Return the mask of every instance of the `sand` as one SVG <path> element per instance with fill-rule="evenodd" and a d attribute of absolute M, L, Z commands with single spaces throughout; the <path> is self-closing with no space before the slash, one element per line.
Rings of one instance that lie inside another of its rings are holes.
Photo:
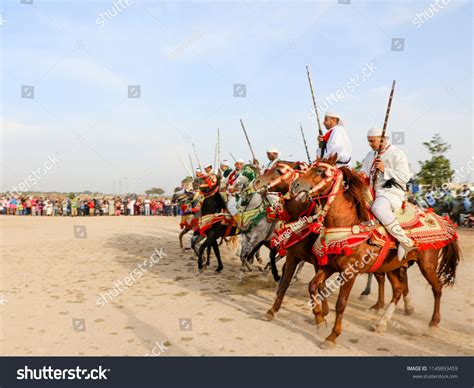
<path fill-rule="evenodd" d="M 354 288 L 344 318 L 343 331 L 334 350 L 322 350 L 318 346 L 329 333 L 334 319 L 335 296 L 330 297 L 329 327 L 317 331 L 308 303 L 307 285 L 313 274 L 313 269 L 306 265 L 299 281 L 291 285 L 277 318 L 270 323 L 260 319 L 273 302 L 276 286 L 270 273 L 252 273 L 239 281 L 239 261 L 230 258 L 227 248 L 223 248 L 225 268 L 221 274 L 214 273 L 215 258 L 205 273 L 198 272 L 195 258 L 191 252 L 181 252 L 177 240 L 179 219 L 175 218 L 149 217 L 101 217 L 91 218 L 1 217 L 0 350 L 2 355 L 146 355 L 165 356 L 188 355 L 196 356 L 225 355 L 380 355 L 474 355 L 473 331 L 474 303 L 472 296 L 474 254 L 473 231 L 461 230 L 460 236 L 464 257 L 459 267 L 456 286 L 444 290 L 441 309 L 442 321 L 437 333 L 430 332 L 427 327 L 433 308 L 432 292 L 416 265 L 409 270 L 409 278 L 415 313 L 406 317 L 400 304 L 386 333 L 378 334 L 370 331 L 370 326 L 380 317 L 368 309 L 376 300 L 376 283 L 368 300 L 361 301 L 358 297 L 365 284 L 366 276 L 360 276 Z M 119 281 L 127 282 L 104 302 L 97 301 Z M 142 270 L 137 266 L 154 255 L 155 264 Z M 86 227 L 87 238 L 82 238 L 82 228 L 75 236 L 74 225 Z M 391 295 L 390 284 L 386 282 L 386 303 Z"/>

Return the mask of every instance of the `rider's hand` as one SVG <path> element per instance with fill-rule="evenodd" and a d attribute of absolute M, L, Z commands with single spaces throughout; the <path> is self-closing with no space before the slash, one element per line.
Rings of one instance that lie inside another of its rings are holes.
<path fill-rule="evenodd" d="M 324 136 L 320 135 L 318 136 L 318 140 L 320 143 L 324 141 Z"/>
<path fill-rule="evenodd" d="M 385 169 L 383 161 L 379 158 L 378 157 L 375 163 L 375 168 L 379 171 L 383 173 L 384 173 Z"/>

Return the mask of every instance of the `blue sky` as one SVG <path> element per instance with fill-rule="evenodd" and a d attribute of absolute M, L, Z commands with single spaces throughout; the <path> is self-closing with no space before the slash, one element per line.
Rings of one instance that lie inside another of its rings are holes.
<path fill-rule="evenodd" d="M 305 69 L 309 64 L 318 101 L 340 89 L 370 63 L 374 70 L 367 79 L 330 107 L 345 117 L 353 148 L 353 160 L 361 160 L 368 151 L 366 133 L 368 128 L 382 125 L 391 82 L 396 79 L 397 85 L 388 132 L 404 132 L 405 144 L 400 146 L 408 155 L 413 170 L 418 171 L 418 161 L 429 157 L 421 143 L 438 133 L 453 146 L 448 155 L 454 168 L 469 170 L 467 163 L 473 159 L 472 112 L 472 6 L 469 2 L 451 1 L 419 27 L 414 21 L 417 15 L 427 11 L 433 1 L 352 1 L 351 5 L 339 4 L 337 0 L 312 2 L 283 1 L 275 2 L 158 2 L 133 0 L 101 27 L 96 19 L 118 7 L 111 1 L 34 1 L 30 6 L 16 1 L 3 1 L 0 12 L 6 21 L 0 29 L 2 44 L 1 66 L 2 86 L 2 176 L 0 190 L 4 191 L 21 182 L 53 154 L 60 160 L 35 186 L 35 190 L 79 191 L 86 190 L 109 192 L 120 185 L 130 191 L 141 192 L 150 187 L 174 188 L 186 173 L 177 154 L 186 160 L 194 142 L 202 163 L 213 161 L 217 127 L 221 130 L 223 158 L 231 159 L 229 153 L 249 160 L 250 156 L 238 119 L 243 118 L 257 154 L 262 159 L 268 146 L 278 147 L 286 158 L 304 160 L 305 154 L 299 132 L 299 122 L 303 124 L 312 154 L 315 150 L 316 124 L 307 118 L 312 106 Z M 133 100 L 127 97 L 128 85 L 141 85 L 141 97 Z M 21 85 L 34 85 L 34 99 L 21 98 Z M 405 38 L 404 51 L 391 51 L 392 38 Z M 233 96 L 233 84 L 246 84 L 246 98 Z"/>

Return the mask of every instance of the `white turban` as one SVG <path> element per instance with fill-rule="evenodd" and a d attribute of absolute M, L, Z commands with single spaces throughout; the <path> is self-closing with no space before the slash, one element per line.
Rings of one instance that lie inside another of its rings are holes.
<path fill-rule="evenodd" d="M 337 113 L 333 111 L 329 111 L 325 113 L 325 117 L 331 117 L 339 119 L 339 121 L 338 125 L 344 126 L 344 122 L 341 116 Z"/>
<path fill-rule="evenodd" d="M 383 130 L 380 128 L 372 128 L 368 130 L 367 137 L 381 137 L 382 135 Z M 386 133 L 385 137 L 388 138 L 389 138 L 388 134 Z"/>
<path fill-rule="evenodd" d="M 227 166 L 227 168 L 230 164 L 227 160 L 222 160 L 220 164 L 222 166 Z"/>
<path fill-rule="evenodd" d="M 240 163 L 245 164 L 245 161 L 242 159 L 238 159 L 238 161 L 237 159 L 235 163 Z"/>
<path fill-rule="evenodd" d="M 211 167 L 212 169 L 213 165 L 209 163 L 210 164 L 205 165 L 204 168 L 208 168 Z"/>
<path fill-rule="evenodd" d="M 274 148 L 269 148 L 268 150 L 267 148 L 267 153 L 277 153 L 277 154 L 279 153 L 278 149 Z"/>

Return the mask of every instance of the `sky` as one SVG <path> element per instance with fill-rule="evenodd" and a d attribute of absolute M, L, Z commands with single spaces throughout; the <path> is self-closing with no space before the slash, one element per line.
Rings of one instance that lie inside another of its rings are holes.
<path fill-rule="evenodd" d="M 206 1 L 73 1 L 5 0 L 0 5 L 1 73 L 1 162 L 0 191 L 11 190 L 22 182 L 34 191 L 57 191 L 142 192 L 152 187 L 161 187 L 170 193 L 188 173 L 190 153 L 196 166 L 193 143 L 201 164 L 213 162 L 218 127 L 221 135 L 221 159 L 252 158 L 238 120 L 243 120 L 258 158 L 264 161 L 266 148 L 277 147 L 286 160 L 307 160 L 299 129 L 302 123 L 312 157 L 316 151 L 317 125 L 311 112 L 312 102 L 305 67 L 309 65 L 321 117 L 326 109 L 343 115 L 353 150 L 353 161 L 362 160 L 369 150 L 365 137 L 369 127 L 382 127 L 392 80 L 397 82 L 387 131 L 407 155 L 413 172 L 419 171 L 418 162 L 430 157 L 422 143 L 438 132 L 452 147 L 447 156 L 464 180 L 474 181 L 472 107 L 472 4 L 468 1 L 396 1 L 352 1 L 344 5 L 337 1 L 242 1 L 228 2 Z"/>

